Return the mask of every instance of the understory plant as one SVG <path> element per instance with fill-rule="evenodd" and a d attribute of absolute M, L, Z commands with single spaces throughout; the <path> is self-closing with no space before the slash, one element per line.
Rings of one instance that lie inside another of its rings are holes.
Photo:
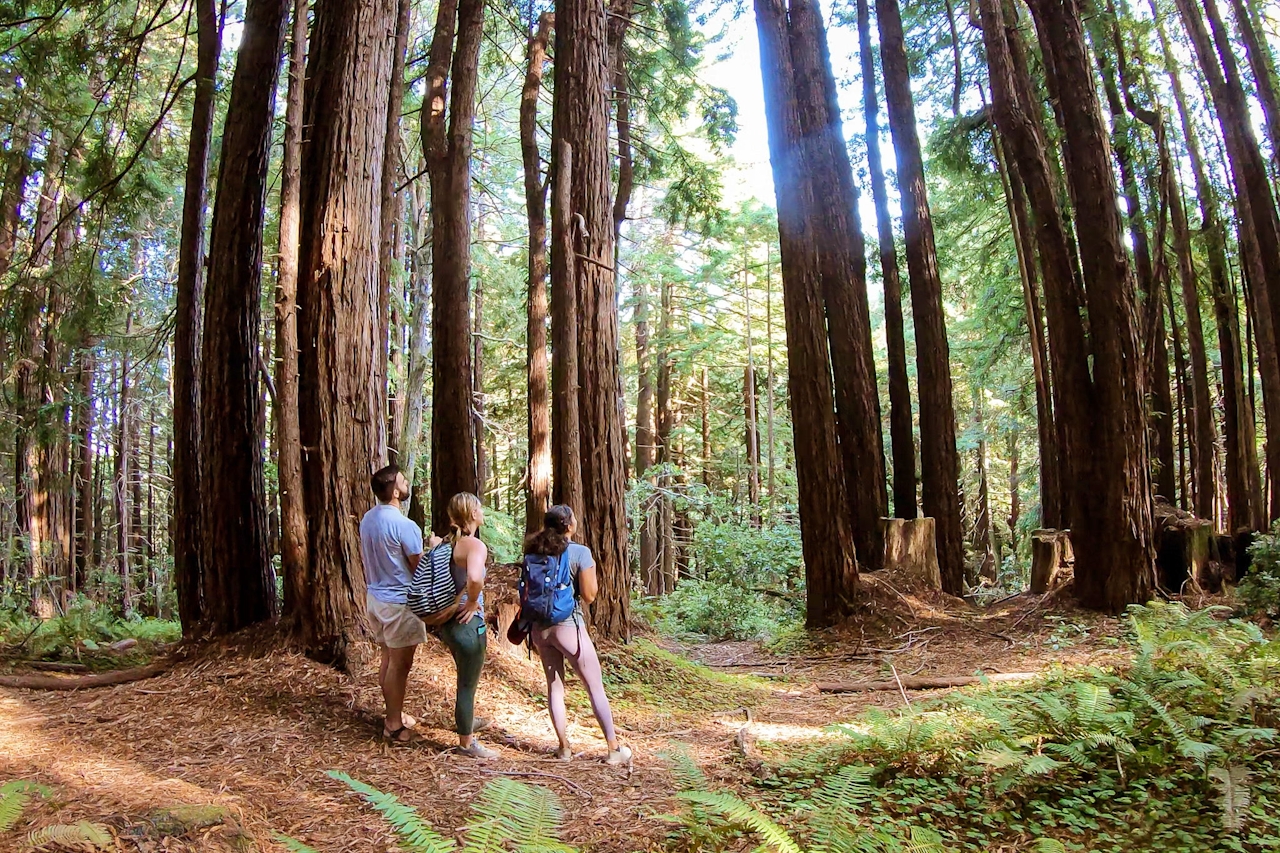
<path fill-rule="evenodd" d="M 1057 670 L 1036 683 L 984 685 L 895 711 L 872 709 L 851 722 L 830 727 L 831 739 L 786 762 L 754 783 L 755 793 L 744 801 L 710 800 L 692 790 L 685 800 L 712 818 L 710 833 L 725 822 L 761 833 L 766 825 L 749 823 L 743 805 L 772 819 L 800 844 L 815 845 L 813 822 L 831 790 L 839 789 L 858 815 L 860 845 L 820 849 L 879 850 L 876 832 L 884 831 L 902 843 L 932 839 L 903 827 L 934 831 L 940 849 L 974 851 L 1013 849 L 1116 851 L 1253 851 L 1280 846 L 1280 768 L 1275 747 L 1280 716 L 1280 645 L 1249 622 L 1228 619 L 1225 607 L 1192 612 L 1179 603 L 1131 608 L 1126 629 L 1135 657 L 1124 666 Z M 774 853 L 797 853 L 774 842 Z"/>
<path fill-rule="evenodd" d="M 394 832 L 402 853 L 469 853 L 572 853 L 573 849 L 558 839 L 563 813 L 558 797 L 547 788 L 498 777 L 486 784 L 473 804 L 471 818 L 462 830 L 463 842 L 460 849 L 456 840 L 439 832 L 417 813 L 417 809 L 404 803 L 397 797 L 335 770 L 327 774 L 346 785 L 365 800 L 383 819 Z M 277 835 L 276 840 L 295 853 L 318 853 L 302 841 L 285 835 Z"/>
<path fill-rule="evenodd" d="M 1249 549 L 1250 563 L 1250 573 L 1238 583 L 1236 594 L 1242 608 L 1247 614 L 1261 614 L 1273 619 L 1280 619 L 1280 532 L 1274 527 L 1270 535 L 1257 535 Z"/>

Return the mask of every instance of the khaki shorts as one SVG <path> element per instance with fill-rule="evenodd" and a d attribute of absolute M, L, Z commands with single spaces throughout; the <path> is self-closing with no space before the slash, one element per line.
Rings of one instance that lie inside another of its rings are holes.
<path fill-rule="evenodd" d="M 367 612 L 373 640 L 376 644 L 383 645 L 393 649 L 414 646 L 426 642 L 427 632 L 425 625 L 405 604 L 392 604 L 383 602 L 367 593 Z"/>

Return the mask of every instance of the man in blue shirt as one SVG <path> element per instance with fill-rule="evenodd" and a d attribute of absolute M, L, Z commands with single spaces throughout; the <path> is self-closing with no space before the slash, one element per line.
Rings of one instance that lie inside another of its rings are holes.
<path fill-rule="evenodd" d="M 361 551 L 367 589 L 367 612 L 374 642 L 380 646 L 381 656 L 379 679 L 386 707 L 383 737 L 397 743 L 409 743 L 414 739 L 410 729 L 416 721 L 402 713 L 408 676 L 417 646 L 426 641 L 426 626 L 407 606 L 407 594 L 412 576 L 424 551 L 422 532 L 401 510 L 401 502 L 410 496 L 408 480 L 395 464 L 376 471 L 370 485 L 379 502 L 363 516 L 360 525 Z"/>

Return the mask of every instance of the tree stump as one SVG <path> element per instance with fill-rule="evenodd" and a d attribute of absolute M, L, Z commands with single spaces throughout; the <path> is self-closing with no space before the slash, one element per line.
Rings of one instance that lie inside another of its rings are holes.
<path fill-rule="evenodd" d="M 493 611 L 495 615 L 495 621 L 489 640 L 489 646 L 500 652 L 514 656 L 519 656 L 521 647 L 510 643 L 507 639 L 508 629 L 518 616 L 520 608 L 518 603 L 512 601 L 499 604 Z"/>
<path fill-rule="evenodd" d="M 1215 592 L 1221 588 L 1222 568 L 1212 559 L 1215 549 L 1213 522 L 1197 518 L 1190 513 L 1172 506 L 1161 498 L 1154 501 L 1153 514 L 1156 525 L 1156 567 L 1159 586 L 1170 594 L 1179 594 L 1190 580 L 1204 588 Z"/>
<path fill-rule="evenodd" d="M 882 518 L 880 522 L 885 548 L 884 572 L 897 574 L 913 584 L 935 590 L 941 590 L 941 575 L 937 552 L 935 519 L 927 517 L 911 519 Z"/>
<path fill-rule="evenodd" d="M 1253 530 L 1241 529 L 1235 535 L 1233 543 L 1233 552 L 1235 556 L 1235 580 L 1240 580 L 1247 576 L 1252 571 L 1252 560 L 1250 549 L 1257 534 Z"/>
<path fill-rule="evenodd" d="M 1073 565 L 1074 557 L 1068 530 L 1041 529 L 1032 532 L 1032 561 L 1030 581 L 1030 591 L 1034 594 L 1043 594 L 1048 592 L 1056 583 L 1065 568 Z"/>

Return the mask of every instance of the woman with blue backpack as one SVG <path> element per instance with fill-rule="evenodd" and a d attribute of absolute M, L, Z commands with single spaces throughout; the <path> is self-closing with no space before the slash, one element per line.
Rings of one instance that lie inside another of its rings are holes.
<path fill-rule="evenodd" d="M 593 711 L 608 745 L 607 765 L 629 765 L 632 751 L 618 741 L 607 696 L 604 690 L 600 661 L 585 624 L 581 604 L 593 602 L 598 592 L 598 579 L 594 560 L 589 549 L 570 540 L 576 528 L 576 520 L 570 506 L 558 505 L 550 508 L 544 518 L 544 528 L 526 538 L 524 546 L 525 555 L 520 585 L 521 603 L 520 622 L 528 627 L 530 637 L 539 654 L 547 678 L 549 711 L 559 743 L 556 757 L 565 761 L 573 760 L 573 752 L 567 733 L 567 711 L 565 701 L 565 661 L 569 662 L 587 690 Z"/>

